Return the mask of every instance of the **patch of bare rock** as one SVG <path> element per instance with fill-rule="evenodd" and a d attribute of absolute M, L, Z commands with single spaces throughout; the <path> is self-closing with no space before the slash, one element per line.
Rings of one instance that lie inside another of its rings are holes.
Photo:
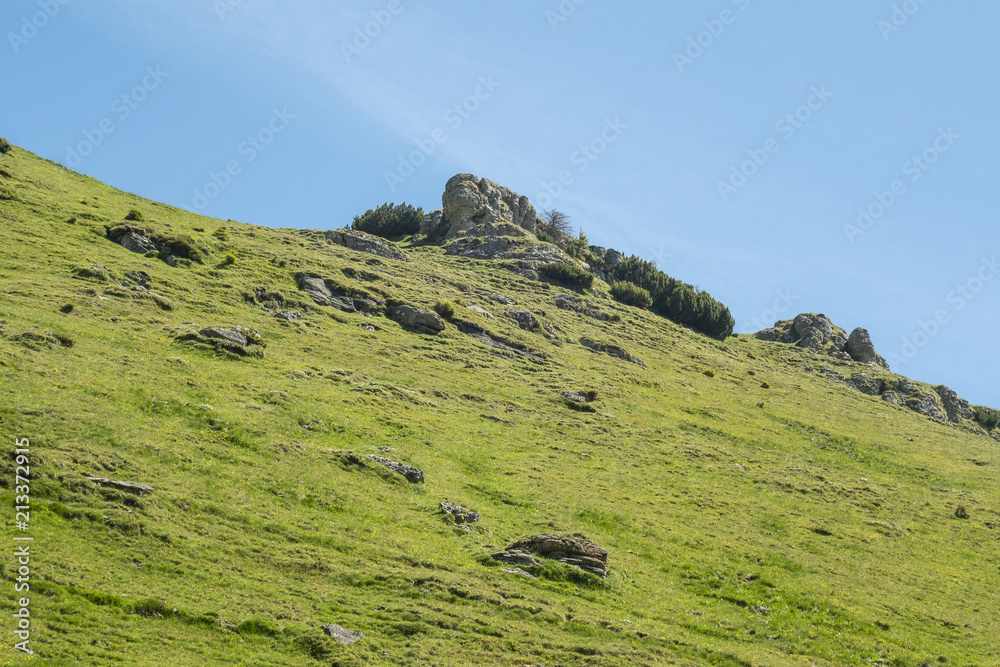
<path fill-rule="evenodd" d="M 519 566 L 541 566 L 545 563 L 541 559 L 551 559 L 573 566 L 602 578 L 607 578 L 608 562 L 608 552 L 581 534 L 576 533 L 568 536 L 560 536 L 552 534 L 535 535 L 519 539 L 512 543 L 504 550 L 491 555 L 493 559 L 505 564 Z"/>

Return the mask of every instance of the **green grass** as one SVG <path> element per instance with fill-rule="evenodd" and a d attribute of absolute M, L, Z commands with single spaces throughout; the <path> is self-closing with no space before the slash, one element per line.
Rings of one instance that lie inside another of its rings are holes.
<path fill-rule="evenodd" d="M 32 640 L 36 664 L 281 665 L 853 665 L 997 665 L 1000 503 L 997 441 L 884 403 L 806 370 L 822 361 L 804 350 L 742 336 L 722 342 L 693 334 L 646 311 L 600 300 L 620 321 L 601 321 L 555 307 L 556 287 L 524 279 L 494 263 L 446 256 L 440 246 L 400 244 L 412 261 L 404 264 L 332 246 L 320 234 L 209 219 L 123 193 L 16 148 L 0 158 L 5 250 L 0 269 L 0 420 L 9 451 L 16 437 L 31 438 Z M 543 361 L 502 353 L 449 326 L 436 337 L 414 333 L 389 320 L 315 307 L 297 287 L 296 274 L 320 275 L 337 285 L 432 309 L 439 301 L 481 306 L 494 314 L 490 320 L 460 305 L 457 316 L 529 350 Z M 521 535 L 581 532 L 609 550 L 610 576 L 603 582 L 549 562 L 534 579 L 505 573 L 487 557 Z M 205 259 L 172 267 L 108 242 L 105 232 L 134 209 L 144 212 L 142 225 L 165 238 L 188 238 Z M 260 331 L 264 357 L 234 357 L 177 336 L 194 328 L 236 325 Z M 555 328 L 556 340 L 520 330 L 499 305 L 476 292 L 502 293 Z M 417 486 L 352 453 L 381 455 L 422 468 L 427 482 Z M 436 509 L 443 499 L 476 510 L 483 519 L 469 532 L 449 524 Z M 615 341 L 647 363 L 646 368 L 574 344 L 583 337 Z M 94 485 L 87 475 L 147 483 L 155 492 L 141 497 Z M 561 392 L 583 388 L 600 393 L 593 413 L 571 410 Z M 12 536 L 14 459 L 4 456 L 0 484 Z M 6 642 L 0 656 L 22 662 L 11 646 L 14 593 L 0 597 Z M 319 628 L 333 622 L 366 635 L 351 647 L 334 644 Z M 149 289 L 170 306 L 118 285 L 137 270 L 150 275 Z M 258 301 L 264 302 L 304 312 L 299 321 L 276 320 Z M 2 567 L 11 591 L 15 569 L 9 556 Z"/>

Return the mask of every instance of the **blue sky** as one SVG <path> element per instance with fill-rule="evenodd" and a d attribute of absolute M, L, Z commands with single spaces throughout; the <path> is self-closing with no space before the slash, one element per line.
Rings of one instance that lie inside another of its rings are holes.
<path fill-rule="evenodd" d="M 971 401 L 1000 407 L 995 338 L 1000 326 L 1000 235 L 997 230 L 1000 96 L 1000 5 L 966 0 L 851 0 L 836 3 L 748 0 L 677 2 L 581 0 L 271 2 L 266 0 L 7 0 L 0 9 L 3 101 L 0 105 L 0 137 L 127 191 L 220 218 L 277 227 L 334 228 L 386 200 L 439 209 L 444 182 L 456 172 L 471 172 L 509 186 L 542 207 L 564 210 L 592 242 L 651 259 L 670 274 L 707 290 L 731 308 L 741 333 L 805 311 L 822 312 L 848 330 L 864 325 L 896 371 L 924 381 L 948 384 Z"/>

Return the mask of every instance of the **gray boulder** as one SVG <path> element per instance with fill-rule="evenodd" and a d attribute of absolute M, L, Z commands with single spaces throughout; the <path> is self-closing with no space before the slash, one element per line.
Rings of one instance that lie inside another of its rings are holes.
<path fill-rule="evenodd" d="M 882 398 L 884 401 L 893 405 L 902 405 L 902 401 L 900 397 L 896 392 L 891 390 L 883 391 Z"/>
<path fill-rule="evenodd" d="M 493 555 L 494 559 L 507 564 L 520 565 L 534 565 L 541 564 L 534 555 L 559 561 L 573 566 L 606 579 L 608 566 L 608 551 L 578 533 L 568 536 L 561 536 L 549 534 L 536 535 L 520 539 L 509 545 L 506 550 Z"/>
<path fill-rule="evenodd" d="M 153 487 L 138 483 L 133 482 L 116 480 L 100 477 L 92 477 L 88 476 L 87 479 L 99 486 L 113 488 L 125 492 L 141 496 L 153 492 Z"/>
<path fill-rule="evenodd" d="M 248 338 L 242 333 L 235 330 L 218 327 L 202 328 L 199 333 L 205 337 L 217 339 L 225 341 L 241 347 L 246 347 L 249 343 Z"/>
<path fill-rule="evenodd" d="M 322 278 L 307 276 L 302 276 L 299 281 L 300 289 L 312 298 L 317 305 L 333 307 L 346 312 L 355 312 L 356 310 L 353 299 L 344 296 L 334 295 L 328 287 Z"/>
<path fill-rule="evenodd" d="M 321 629 L 337 643 L 348 645 L 353 644 L 364 637 L 363 633 L 346 629 L 341 626 L 334 624 L 323 625 Z"/>
<path fill-rule="evenodd" d="M 855 361 L 862 363 L 868 363 L 875 364 L 888 370 L 889 366 L 885 359 L 879 355 L 875 349 L 868 331 L 863 328 L 856 328 L 849 337 L 846 350 Z"/>
<path fill-rule="evenodd" d="M 479 521 L 480 517 L 479 513 L 449 502 L 441 502 L 439 506 L 442 513 L 454 517 L 455 523 L 463 524 L 468 523 L 473 523 Z"/>
<path fill-rule="evenodd" d="M 539 326 L 539 322 L 531 312 L 523 310 L 518 310 L 508 309 L 506 312 L 508 316 L 517 321 L 519 327 L 526 331 L 531 331 L 535 329 Z"/>
<path fill-rule="evenodd" d="M 955 391 L 945 386 L 941 385 L 934 388 L 936 393 L 940 396 L 942 404 L 950 422 L 957 423 L 962 419 L 972 419 L 974 414 L 973 410 L 969 402 L 959 397 Z"/>
<path fill-rule="evenodd" d="M 147 237 L 135 231 L 129 231 L 119 238 L 118 243 L 126 249 L 136 253 L 144 254 L 157 249 L 156 245 Z"/>
<path fill-rule="evenodd" d="M 399 323 L 426 334 L 436 334 L 446 328 L 445 322 L 434 312 L 417 308 L 407 305 L 391 306 L 387 311 L 388 316 Z"/>
<path fill-rule="evenodd" d="M 778 328 L 771 327 L 758 331 L 754 336 L 756 339 L 768 342 L 775 342 L 781 340 L 783 336 L 782 332 Z"/>
<path fill-rule="evenodd" d="M 610 270 L 616 266 L 624 257 L 620 251 L 613 249 L 608 249 L 604 256 L 605 268 Z"/>
<path fill-rule="evenodd" d="M 403 476 L 411 483 L 415 484 L 424 482 L 424 472 L 417 468 L 406 464 L 399 463 L 382 457 L 374 455 L 368 455 L 369 458 L 391 470 Z"/>
<path fill-rule="evenodd" d="M 325 237 L 331 242 L 359 252 L 363 252 L 381 257 L 398 261 L 408 261 L 408 259 L 394 244 L 379 237 L 359 231 L 347 229 L 325 231 Z"/>

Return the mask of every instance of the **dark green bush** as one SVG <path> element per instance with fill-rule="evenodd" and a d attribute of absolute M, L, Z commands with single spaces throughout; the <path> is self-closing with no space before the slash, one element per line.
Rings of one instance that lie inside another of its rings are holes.
<path fill-rule="evenodd" d="M 988 430 L 992 430 L 1000 426 L 1000 411 L 990 408 L 982 406 L 976 406 L 974 409 L 974 420 Z"/>
<path fill-rule="evenodd" d="M 649 291 L 631 282 L 625 281 L 620 281 L 613 284 L 611 291 L 611 296 L 621 303 L 643 309 L 650 307 L 652 304 L 652 297 Z"/>
<path fill-rule="evenodd" d="M 538 268 L 539 275 L 548 279 L 571 286 L 586 289 L 591 287 L 594 279 L 594 275 L 578 266 L 574 265 L 559 263 L 552 263 L 543 265 Z"/>
<path fill-rule="evenodd" d="M 171 255 L 180 258 L 188 259 L 198 263 L 203 263 L 205 257 L 205 253 L 202 249 L 198 247 L 194 240 L 186 236 L 170 237 L 163 237 L 158 235 L 151 237 L 160 249 L 160 256 Z"/>
<path fill-rule="evenodd" d="M 408 204 L 404 203 L 397 205 L 393 203 L 386 203 L 376 209 L 370 209 L 363 214 L 354 218 L 352 225 L 352 229 L 372 234 L 385 238 L 394 238 L 416 234 L 420 229 L 424 214 L 421 208 L 415 208 Z"/>
<path fill-rule="evenodd" d="M 61 313 L 68 314 L 72 313 L 76 306 L 71 302 L 66 302 L 60 309 Z"/>
<path fill-rule="evenodd" d="M 12 149 L 12 145 L 4 138 L 0 137 L 0 154 L 5 154 L 9 153 Z"/>
<path fill-rule="evenodd" d="M 145 220 L 144 215 L 142 212 L 136 209 L 130 209 L 128 213 L 125 215 L 124 219 L 131 221 L 141 222 Z"/>

